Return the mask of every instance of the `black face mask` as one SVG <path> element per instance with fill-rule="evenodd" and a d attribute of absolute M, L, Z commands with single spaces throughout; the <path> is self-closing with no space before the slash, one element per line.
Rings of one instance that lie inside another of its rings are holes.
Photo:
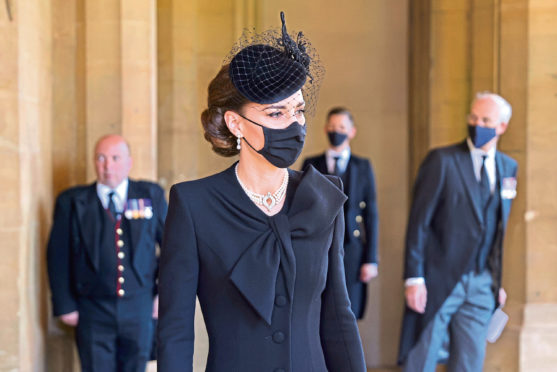
<path fill-rule="evenodd" d="M 290 166 L 296 161 L 300 154 L 304 145 L 306 133 L 306 128 L 295 121 L 287 127 L 283 129 L 274 129 L 266 127 L 241 115 L 239 115 L 248 121 L 258 126 L 262 127 L 264 136 L 264 145 L 262 149 L 257 150 L 243 137 L 244 141 L 255 151 L 260 154 L 273 165 L 279 168 L 286 168 Z"/>
<path fill-rule="evenodd" d="M 348 137 L 348 135 L 343 133 L 332 131 L 331 132 L 327 132 L 329 141 L 332 146 L 336 147 L 342 144 Z"/>

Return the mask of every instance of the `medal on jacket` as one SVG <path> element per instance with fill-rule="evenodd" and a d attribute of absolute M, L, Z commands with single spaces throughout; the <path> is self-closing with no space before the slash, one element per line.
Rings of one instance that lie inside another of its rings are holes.
<path fill-rule="evenodd" d="M 517 182 L 515 177 L 505 177 L 502 179 L 501 192 L 501 198 L 504 199 L 513 199 L 516 197 L 517 193 L 516 189 L 517 183 Z"/>
<path fill-rule="evenodd" d="M 126 204 L 126 208 L 124 214 L 126 218 L 130 220 L 141 219 L 151 219 L 153 216 L 153 212 L 152 203 L 151 199 L 145 198 L 138 199 L 128 199 Z"/>

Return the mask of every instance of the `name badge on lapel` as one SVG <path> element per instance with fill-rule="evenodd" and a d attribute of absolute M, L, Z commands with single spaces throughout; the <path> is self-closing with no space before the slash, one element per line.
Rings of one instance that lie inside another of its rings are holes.
<path fill-rule="evenodd" d="M 130 220 L 141 219 L 151 219 L 153 216 L 153 212 L 152 203 L 151 199 L 145 198 L 141 198 L 139 199 L 128 199 L 125 212 L 124 214 L 126 218 Z"/>
<path fill-rule="evenodd" d="M 506 177 L 502 179 L 502 183 L 501 196 L 504 199 L 513 199 L 516 197 L 517 193 L 516 189 L 517 183 L 516 178 L 514 177 Z"/>

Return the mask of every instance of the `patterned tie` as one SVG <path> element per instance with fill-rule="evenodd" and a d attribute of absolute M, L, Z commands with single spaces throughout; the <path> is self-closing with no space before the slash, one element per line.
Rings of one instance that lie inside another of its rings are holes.
<path fill-rule="evenodd" d="M 109 198 L 108 209 L 112 216 L 116 219 L 118 218 L 118 214 L 116 210 L 115 204 L 113 198 L 113 197 L 115 194 L 114 190 L 113 192 L 112 190 L 108 195 Z"/>
<path fill-rule="evenodd" d="M 334 175 L 341 177 L 341 173 L 339 165 L 340 156 L 334 156 L 333 159 L 335 160 L 334 169 Z"/>
<path fill-rule="evenodd" d="M 491 195 L 491 189 L 485 163 L 486 163 L 487 155 L 483 155 L 482 158 L 482 166 L 481 170 L 480 187 L 482 200 L 484 205 L 486 205 Z"/>

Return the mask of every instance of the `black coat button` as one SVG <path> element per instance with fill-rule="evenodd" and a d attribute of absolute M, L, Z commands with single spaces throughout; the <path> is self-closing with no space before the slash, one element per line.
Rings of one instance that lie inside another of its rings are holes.
<path fill-rule="evenodd" d="M 287 298 L 285 296 L 281 295 L 277 295 L 275 299 L 275 305 L 279 307 L 285 306 L 287 303 Z"/>
<path fill-rule="evenodd" d="M 284 333 L 280 331 L 276 331 L 273 335 L 272 338 L 275 343 L 280 344 L 284 342 L 285 338 L 285 337 Z"/>

